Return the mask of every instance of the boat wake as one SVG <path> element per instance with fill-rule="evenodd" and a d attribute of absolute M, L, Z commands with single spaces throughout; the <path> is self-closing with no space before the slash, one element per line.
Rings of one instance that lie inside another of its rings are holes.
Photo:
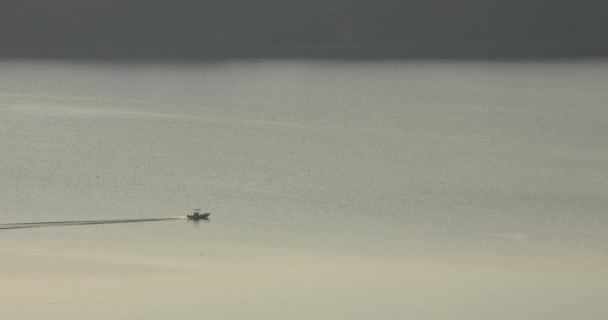
<path fill-rule="evenodd" d="M 177 217 L 154 218 L 140 219 L 130 219 L 108 220 L 99 220 L 77 221 L 58 221 L 44 222 L 22 223 L 16 223 L 0 224 L 0 230 L 17 229 L 43 227 L 68 226 L 86 225 L 105 224 L 129 223 L 142 222 L 162 221 L 179 220 L 187 220 L 187 217 L 183 216 L 179 216 Z"/>

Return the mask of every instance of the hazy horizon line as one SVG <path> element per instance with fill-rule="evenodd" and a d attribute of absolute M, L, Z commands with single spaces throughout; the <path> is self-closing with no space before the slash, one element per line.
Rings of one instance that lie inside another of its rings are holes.
<path fill-rule="evenodd" d="M 278 58 L 343 60 L 414 59 L 455 59 L 459 60 L 476 59 L 499 60 L 595 58 L 608 58 L 608 46 L 605 47 L 583 42 L 546 42 L 542 43 L 526 42 L 500 43 L 476 42 L 456 43 L 427 43 L 351 43 L 342 44 L 330 43 L 287 43 L 276 44 L 258 43 L 216 43 L 200 45 L 183 45 L 168 43 L 160 45 L 138 44 L 103 44 L 65 45 L 33 44 L 14 45 L 0 49 L 0 59 L 57 59 L 130 60 L 205 60 Z"/>

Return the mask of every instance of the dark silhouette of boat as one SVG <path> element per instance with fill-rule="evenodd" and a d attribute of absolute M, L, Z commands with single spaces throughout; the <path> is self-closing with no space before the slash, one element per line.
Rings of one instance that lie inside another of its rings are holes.
<path fill-rule="evenodd" d="M 191 220 L 194 220 L 207 219 L 210 214 L 211 213 L 206 213 L 200 214 L 200 210 L 202 209 L 194 209 L 194 213 L 191 215 L 187 215 L 187 218 Z"/>

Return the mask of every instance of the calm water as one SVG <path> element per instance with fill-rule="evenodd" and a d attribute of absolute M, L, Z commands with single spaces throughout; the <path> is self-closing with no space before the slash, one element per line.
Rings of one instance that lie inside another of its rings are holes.
<path fill-rule="evenodd" d="M 599 61 L 563 62 L 394 62 L 358 63 L 275 61 L 185 64 L 116 64 L 1 61 L 0 67 L 0 224 L 48 221 L 146 219 L 182 216 L 195 207 L 212 212 L 209 222 L 175 220 L 120 224 L 0 230 L 0 306 L 11 319 L 199 319 L 204 315 L 227 319 L 345 319 L 396 318 L 441 319 L 605 319 L 608 315 L 608 232 L 608 62 Z"/>

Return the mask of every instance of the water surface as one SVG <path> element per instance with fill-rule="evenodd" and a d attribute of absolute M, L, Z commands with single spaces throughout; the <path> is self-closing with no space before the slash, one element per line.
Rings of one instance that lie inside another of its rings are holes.
<path fill-rule="evenodd" d="M 318 62 L 270 60 L 199 64 L 136 64 L 5 61 L 0 64 L 0 224 L 102 220 L 143 220 L 181 216 L 194 207 L 213 212 L 209 221 L 148 221 L 139 223 L 0 230 L 0 275 L 3 312 L 13 319 L 53 318 L 70 319 L 198 319 L 203 315 L 226 319 L 256 318 L 275 319 L 344 318 L 489 319 L 604 319 L 608 313 L 602 302 L 608 298 L 607 248 L 608 204 L 608 64 L 603 61 L 519 62 Z"/>

